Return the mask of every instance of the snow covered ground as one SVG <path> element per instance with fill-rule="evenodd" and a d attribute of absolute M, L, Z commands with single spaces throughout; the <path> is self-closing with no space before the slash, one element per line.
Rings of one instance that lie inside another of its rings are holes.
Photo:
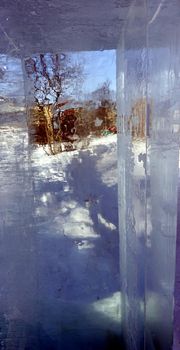
<path fill-rule="evenodd" d="M 0 237 L 1 241 L 0 256 L 2 262 L 0 272 L 1 283 L 0 294 L 0 322 L 2 326 L 1 339 L 1 345 L 9 349 L 12 345 L 19 349 L 39 349 L 103 349 L 118 348 L 120 331 L 120 292 L 117 193 L 117 175 L 116 136 L 103 137 L 100 142 L 92 141 L 88 149 L 79 151 L 67 152 L 54 156 L 48 156 L 41 147 L 30 152 L 28 146 L 27 129 L 12 125 L 8 127 L 2 126 L 0 133 L 1 155 L 1 182 L 0 186 L 1 204 L 1 228 Z"/>
<path fill-rule="evenodd" d="M 0 217 L 1 221 L 0 230 L 0 259 L 1 263 L 0 276 L 1 283 L 0 290 L 0 324 L 1 328 L 0 339 L 2 349 L 10 348 L 35 350 L 46 349 L 80 350 L 119 349 L 119 339 L 121 331 L 119 257 L 117 182 L 117 170 L 116 135 L 111 135 L 97 139 L 91 140 L 88 149 L 63 153 L 53 156 L 48 156 L 41 146 L 31 150 L 28 146 L 28 136 L 26 122 L 23 127 L 20 115 L 18 120 L 11 121 L 9 125 L 1 124 L 0 135 L 0 159 L 1 163 L 0 172 Z M 137 184 L 144 178 L 144 146 L 142 142 L 133 144 L 133 151 L 135 164 L 134 173 Z M 141 193 L 138 189 L 136 201 L 135 216 L 140 219 L 136 221 L 136 232 L 141 233 L 142 204 L 139 197 Z M 150 302 L 152 317 L 158 303 L 156 294 Z"/>
<path fill-rule="evenodd" d="M 69 328 L 69 322 L 73 329 L 79 330 L 85 327 L 87 333 L 92 332 L 106 331 L 114 332 L 117 336 L 120 332 L 120 305 L 118 227 L 117 189 L 117 171 L 116 136 L 109 136 L 92 142 L 87 150 L 67 152 L 54 156 L 47 156 L 41 147 L 34 151 L 32 155 L 33 184 L 35 198 L 34 211 L 35 229 L 38 235 L 38 250 L 41 263 L 38 267 L 40 299 L 44 311 L 44 300 L 47 307 L 57 313 L 57 303 L 66 306 L 66 317 L 57 317 L 62 326 Z M 83 326 L 81 317 L 78 313 L 83 313 L 86 320 Z M 76 310 L 76 316 L 74 312 L 74 306 Z M 53 314 L 53 320 L 57 319 Z M 49 327 L 47 323 L 44 328 Z"/>

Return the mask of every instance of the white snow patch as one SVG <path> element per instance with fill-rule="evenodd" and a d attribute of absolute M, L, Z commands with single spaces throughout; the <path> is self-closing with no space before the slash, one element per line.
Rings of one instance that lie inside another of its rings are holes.
<path fill-rule="evenodd" d="M 93 225 L 93 222 L 89 215 L 89 210 L 87 209 L 78 207 L 78 208 L 73 209 L 70 214 L 69 219 L 70 221 L 75 222 L 82 222 L 86 223 L 90 225 Z"/>
<path fill-rule="evenodd" d="M 77 243 L 78 250 L 91 249 L 95 247 L 94 243 L 90 242 L 87 240 L 82 240 L 82 241 Z"/>
<path fill-rule="evenodd" d="M 116 230 L 116 227 L 113 223 L 109 222 L 104 218 L 103 217 L 99 212 L 98 214 L 98 218 L 99 222 L 105 226 L 107 228 L 111 230 Z"/>
<path fill-rule="evenodd" d="M 72 186 L 68 178 L 72 176 L 71 169 L 75 171 L 76 164 L 82 163 L 92 155 L 97 171 L 97 180 L 99 177 L 105 185 L 110 187 L 117 184 L 117 164 L 116 147 L 117 135 L 111 135 L 100 138 L 91 139 L 89 144 L 88 149 L 60 153 L 56 155 L 48 156 L 43 147 L 39 147 L 32 152 L 33 175 L 36 186 L 40 188 L 42 183 L 51 183 L 55 182 L 55 191 L 42 193 L 36 209 L 36 214 L 41 220 L 40 226 L 42 234 L 59 235 L 63 235 L 84 240 L 83 244 L 79 245 L 78 250 L 92 248 L 93 244 L 88 242 L 87 238 L 99 238 L 98 229 L 94 227 L 93 221 L 91 217 L 91 208 L 92 204 L 100 205 L 98 200 L 94 200 L 93 198 L 89 198 L 88 202 L 84 201 L 84 206 L 74 199 L 73 195 L 76 185 L 76 181 L 79 181 L 78 177 L 74 176 Z M 116 229 L 115 225 L 104 218 L 99 214 L 98 219 L 105 227 L 112 231 Z M 81 166 L 82 171 L 81 176 L 87 178 L 87 167 Z M 61 199 L 54 202 L 51 198 L 52 195 L 57 196 L 58 188 Z M 51 228 L 49 231 L 46 226 L 47 216 L 50 223 Z M 56 207 L 59 202 L 59 208 Z"/>
<path fill-rule="evenodd" d="M 78 203 L 74 200 L 66 200 L 68 201 L 63 201 L 62 200 L 61 205 L 62 210 L 64 208 L 68 209 L 72 209 L 76 208 L 77 204 Z"/>
<path fill-rule="evenodd" d="M 97 117 L 95 121 L 95 126 L 98 127 L 102 125 L 103 121 L 104 120 L 100 119 Z"/>
<path fill-rule="evenodd" d="M 47 204 L 48 202 L 52 202 L 52 197 L 51 193 L 47 192 L 49 193 L 44 193 L 41 197 L 41 199 L 40 199 L 42 203 Z"/>
<path fill-rule="evenodd" d="M 91 304 L 92 308 L 99 313 L 100 313 L 114 321 L 119 323 L 121 319 L 121 294 L 120 292 L 116 292 L 109 297 L 107 298 L 101 299 L 98 301 Z"/>
<path fill-rule="evenodd" d="M 80 222 L 70 222 L 66 221 L 64 225 L 64 235 L 66 235 L 70 237 L 79 238 L 94 238 L 98 237 L 98 236 L 95 232 L 92 226 L 90 226 L 83 222 L 79 223 Z"/>

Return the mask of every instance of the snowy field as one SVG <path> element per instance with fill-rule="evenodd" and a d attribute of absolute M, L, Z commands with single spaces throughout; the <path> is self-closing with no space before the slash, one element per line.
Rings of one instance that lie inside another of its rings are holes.
<path fill-rule="evenodd" d="M 2 261 L 0 272 L 1 283 L 0 296 L 0 305 L 1 309 L 0 320 L 2 325 L 1 341 L 3 345 L 8 344 L 8 350 L 12 345 L 20 349 L 27 343 L 27 349 L 86 349 L 103 349 L 118 348 L 120 331 L 120 289 L 119 266 L 118 221 L 117 196 L 117 174 L 116 135 L 104 137 L 99 141 L 92 141 L 88 149 L 79 151 L 67 152 L 54 156 L 48 156 L 41 147 L 31 151 L 28 146 L 27 128 L 7 127 L 3 126 L 0 133 L 1 155 L 1 182 L 0 186 L 1 204 L 1 245 L 0 254 Z"/>
<path fill-rule="evenodd" d="M 121 333 L 119 255 L 118 210 L 117 191 L 117 136 L 113 135 L 91 140 L 88 149 L 63 153 L 53 156 L 48 156 L 41 146 L 31 150 L 28 146 L 28 136 L 26 122 L 22 127 L 21 118 L 8 125 L 1 125 L 0 134 L 1 159 L 0 176 L 0 217 L 1 221 L 0 232 L 0 259 L 1 263 L 0 276 L 0 322 L 1 328 L 0 339 L 2 349 L 22 349 L 35 350 L 46 349 L 80 350 L 119 349 L 120 333 Z M 144 156 L 145 144 L 138 142 L 133 145 L 135 192 L 136 207 L 134 212 L 137 219 L 135 224 L 136 232 L 141 240 L 143 217 L 143 203 L 140 195 L 139 184 L 143 186 L 145 160 Z M 153 320 L 161 306 L 156 290 L 149 294 L 148 306 L 150 310 L 149 317 Z M 147 212 L 149 225 L 148 230 L 151 233 L 151 208 Z M 160 294 L 162 304 L 164 299 Z M 177 305 L 177 320 L 179 310 Z"/>
<path fill-rule="evenodd" d="M 104 338 L 108 331 L 119 335 L 120 329 L 120 305 L 118 229 L 117 190 L 117 173 L 116 136 L 110 136 L 91 142 L 87 150 L 67 152 L 54 156 L 47 156 L 41 147 L 32 153 L 32 163 L 34 194 L 35 196 L 34 211 L 35 229 L 38 234 L 38 250 L 40 255 L 39 278 L 41 282 L 39 287 L 41 302 L 46 301 L 46 306 L 55 312 L 51 318 L 59 320 L 59 316 L 55 315 L 57 311 L 57 301 L 61 308 L 66 308 L 65 316 L 61 320 L 62 328 L 71 325 L 72 329 L 80 330 L 84 326 L 86 333 L 105 330 Z M 82 320 L 78 313 L 85 315 L 86 322 L 82 324 Z M 72 311 L 75 306 L 76 312 Z"/>

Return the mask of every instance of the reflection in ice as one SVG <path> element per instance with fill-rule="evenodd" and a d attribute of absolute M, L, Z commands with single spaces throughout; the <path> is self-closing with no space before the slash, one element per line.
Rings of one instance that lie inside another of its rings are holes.
<path fill-rule="evenodd" d="M 32 108 L 36 122 L 36 140 L 32 138 L 32 129 L 24 114 L 16 114 L 17 108 L 21 109 L 22 101 L 16 102 L 16 108 L 1 116 L 0 136 L 2 148 L 1 157 L 1 216 L 3 224 L 1 228 L 1 254 L 3 263 L 0 272 L 2 284 L 0 299 L 4 332 L 1 340 L 9 345 L 17 344 L 20 339 L 24 339 L 24 345 L 31 349 L 46 349 L 45 340 L 49 349 L 71 348 L 79 350 L 90 343 L 94 349 L 105 348 L 111 344 L 118 349 L 120 338 L 120 303 L 118 233 L 116 132 L 115 127 L 116 108 L 113 91 L 108 80 L 108 73 L 101 65 L 103 53 L 95 53 L 96 60 L 99 56 L 99 76 L 93 81 L 94 60 L 90 62 L 91 53 L 84 53 L 87 62 L 85 66 L 87 77 L 84 83 L 84 95 L 79 98 L 77 89 L 72 92 L 72 85 L 65 90 L 65 80 L 63 94 L 59 98 L 58 113 L 55 107 L 54 95 L 50 96 L 47 91 L 46 96 L 40 94 L 45 82 L 40 74 L 35 82 L 36 92 L 34 96 L 30 81 L 29 111 Z M 40 57 L 45 76 L 53 77 L 53 70 L 49 69 L 45 72 L 45 66 L 52 57 L 48 56 Z M 104 53 L 104 66 L 113 54 Z M 75 143 L 73 127 L 78 130 L 79 138 Z M 59 95 L 58 84 L 54 80 L 52 87 Z M 35 107 L 31 107 L 32 97 L 39 101 Z M 78 53 L 71 59 L 77 67 Z M 115 78 L 111 70 L 110 75 L 114 85 Z M 79 118 L 78 125 L 71 121 Z M 61 152 L 56 152 L 56 146 L 61 148 Z M 60 139 L 54 139 L 59 131 Z M 39 60 L 35 68 L 40 67 Z M 36 115 L 37 107 L 41 110 Z M 45 98 L 43 106 L 41 97 Z M 5 85 L 2 91 L 6 94 Z M 27 74 L 32 73 L 27 69 Z"/>
<path fill-rule="evenodd" d="M 179 5 L 177 0 L 156 2 L 152 0 L 142 1 L 102 1 L 89 2 L 55 1 L 48 2 L 30 0 L 24 7 L 23 1 L 1 1 L 0 45 L 2 52 L 0 56 L 0 173 L 1 177 L 0 188 L 0 263 L 0 347 L 4 350 L 59 350 L 80 350 L 121 349 L 120 336 L 123 329 L 128 350 L 155 349 L 169 350 L 172 344 L 172 326 L 177 208 L 177 192 L 179 149 L 179 56 Z M 176 331 L 178 331 L 179 305 L 176 301 Z M 116 89 L 115 56 L 117 60 L 117 94 Z M 119 195 L 117 195 L 117 182 L 119 182 Z M 118 148 L 118 171 L 116 165 Z M 127 16 L 126 22 L 121 21 Z M 27 110 L 25 114 L 25 99 Z"/>
<path fill-rule="evenodd" d="M 110 188 L 101 180 L 106 169 L 112 168 L 115 175 L 116 163 L 116 135 L 104 137 L 98 142 L 93 141 L 88 150 L 68 152 L 49 157 L 41 147 L 32 151 L 30 160 L 27 145 L 27 130 L 20 126 L 12 128 L 7 125 L 0 131 L 0 139 L 5 141 L 1 154 L 1 197 L 3 201 L 1 205 L 1 214 L 4 224 L 1 229 L 1 255 L 3 255 L 3 265 L 1 269 L 1 278 L 3 282 L 1 290 L 1 306 L 6 318 L 8 326 L 17 337 L 18 322 L 24 323 L 21 329 L 28 343 L 32 344 L 34 338 L 36 342 L 39 332 L 37 324 L 41 324 L 42 330 L 58 344 L 68 343 L 66 329 L 79 339 L 78 344 L 89 340 L 95 344 L 106 341 L 106 331 L 110 332 L 110 338 L 115 337 L 118 344 L 120 326 L 119 307 L 120 303 L 119 292 L 117 213 L 116 181 L 114 177 Z M 107 158 L 107 164 L 101 161 L 110 151 L 114 159 Z M 36 345 L 36 349 L 44 344 L 40 334 L 40 345 Z M 6 276 L 6 269 L 8 269 L 8 280 Z M 11 336 L 12 342 L 16 339 Z"/>
<path fill-rule="evenodd" d="M 35 145 L 43 145 L 44 149 L 47 154 L 56 154 L 61 152 L 84 148 L 88 146 L 91 138 L 116 133 L 116 113 L 115 90 L 115 52 L 113 50 L 101 52 L 90 52 L 54 54 L 39 54 L 25 58 L 25 68 L 27 76 L 27 82 L 26 87 L 28 99 L 29 115 L 28 119 L 30 142 Z M 106 69 L 108 63 L 109 70 Z"/>

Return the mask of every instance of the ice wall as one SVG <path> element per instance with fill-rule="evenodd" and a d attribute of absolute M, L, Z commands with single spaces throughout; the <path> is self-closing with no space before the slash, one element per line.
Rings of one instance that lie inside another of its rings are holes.
<path fill-rule="evenodd" d="M 170 349 L 172 345 L 173 313 L 173 303 L 176 243 L 177 203 L 178 170 L 179 152 L 179 126 L 180 118 L 179 91 L 180 44 L 178 35 L 179 27 L 179 8 L 178 3 L 174 1 L 170 3 L 163 1 L 158 5 L 150 1 L 135 1 L 131 7 L 125 28 L 120 40 L 119 48 L 117 52 L 117 90 L 119 138 L 118 142 L 119 180 L 119 216 L 120 238 L 120 261 L 123 311 L 123 325 L 127 349 Z M 163 32 L 162 27 L 165 19 L 166 23 Z"/>
<path fill-rule="evenodd" d="M 178 196 L 178 213 L 177 232 L 177 237 L 176 256 L 176 269 L 175 288 L 175 297 L 174 316 L 174 331 L 173 348 L 174 350 L 178 350 L 180 341 L 180 295 L 179 291 L 180 277 L 180 171 L 179 173 L 179 177 Z"/>
<path fill-rule="evenodd" d="M 0 58 L 5 70 L 4 79 L 1 80 L 0 87 L 2 99 L 0 106 L 0 159 L 1 163 L 0 172 L 0 257 L 1 262 L 0 273 L 1 286 L 0 289 L 0 349 L 22 349 L 25 341 L 25 330 L 32 321 L 34 314 L 34 298 L 36 286 L 34 252 L 34 236 L 32 230 L 32 218 L 33 198 L 31 172 L 28 144 L 28 132 L 26 120 L 26 115 L 22 113 L 24 96 L 23 81 L 23 77 L 20 60 L 2 54 Z"/>
<path fill-rule="evenodd" d="M 91 139 L 83 149 L 78 148 L 70 151 L 51 154 L 48 146 L 31 143 L 28 129 L 29 121 L 25 112 L 22 113 L 22 103 L 24 95 L 23 87 L 29 83 L 26 93 L 26 102 L 31 108 L 34 101 L 35 86 L 27 79 L 24 85 L 20 60 L 7 55 L 6 62 L 10 63 L 2 80 L 1 91 L 5 98 L 0 111 L 0 158 L 1 162 L 0 173 L 0 277 L 1 281 L 0 292 L 0 349 L 5 350 L 15 349 L 19 350 L 92 349 L 118 349 L 120 345 L 120 301 L 119 278 L 118 223 L 117 192 L 117 134 L 103 135 Z M 7 81 L 8 76 L 13 84 L 12 91 Z M 21 99 L 17 100 L 17 90 Z M 12 81 L 13 75 L 17 79 Z M 90 80 L 94 78 L 91 73 Z"/>

